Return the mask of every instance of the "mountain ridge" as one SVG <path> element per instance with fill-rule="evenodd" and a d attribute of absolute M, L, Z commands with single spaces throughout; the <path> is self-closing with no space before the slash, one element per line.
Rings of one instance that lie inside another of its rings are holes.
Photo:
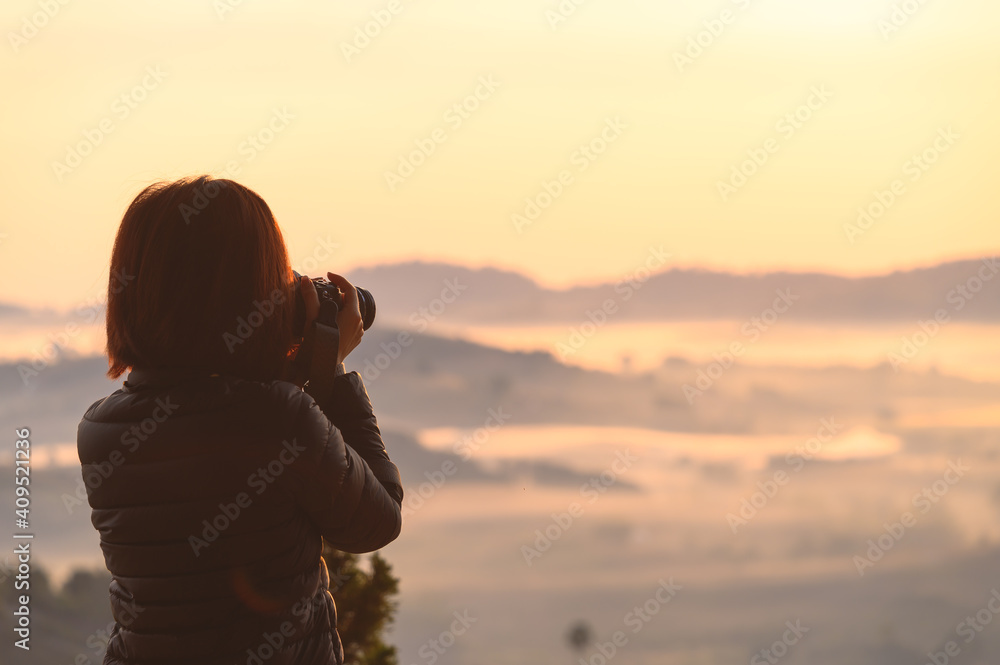
<path fill-rule="evenodd" d="M 643 267 L 617 281 L 557 288 L 545 287 L 522 273 L 490 266 L 476 268 L 437 261 L 410 261 L 381 264 L 346 271 L 346 276 L 354 283 L 373 292 L 382 321 L 413 324 L 431 323 L 446 312 L 448 322 L 489 325 L 581 322 L 591 312 L 602 310 L 615 320 L 650 321 L 748 319 L 770 309 L 782 292 L 789 307 L 778 306 L 782 318 L 816 321 L 847 321 L 866 322 L 930 320 L 943 309 L 950 320 L 1000 322 L 999 261 L 994 257 L 949 262 L 872 276 L 848 277 L 828 273 L 779 271 L 741 274 L 704 268 L 669 268 L 654 273 Z M 0 303 L 0 320 L 55 322 L 60 314 L 48 308 L 31 309 L 11 303 Z M 61 316 L 72 317 L 72 308 Z"/>
<path fill-rule="evenodd" d="M 580 321 L 589 310 L 604 309 L 620 320 L 681 320 L 749 318 L 770 307 L 779 293 L 790 293 L 795 300 L 783 315 L 793 319 L 870 321 L 930 319 L 942 308 L 954 319 L 973 321 L 1000 321 L 1000 289 L 994 286 L 1000 265 L 993 257 L 960 261 L 866 277 L 844 277 L 826 273 L 782 271 L 745 275 L 702 269 L 671 268 L 647 275 L 639 271 L 618 281 L 559 289 L 546 288 L 522 274 L 491 267 L 475 268 L 437 262 L 413 261 L 350 270 L 348 278 L 374 293 L 381 313 L 396 321 L 422 316 L 419 310 L 441 300 L 437 309 L 447 309 L 448 320 L 482 324 Z"/>

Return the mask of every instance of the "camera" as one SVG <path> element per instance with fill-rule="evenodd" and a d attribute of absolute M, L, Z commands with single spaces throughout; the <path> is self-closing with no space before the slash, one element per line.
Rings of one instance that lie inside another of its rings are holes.
<path fill-rule="evenodd" d="M 332 321 L 332 326 L 336 328 L 336 315 L 343 306 L 343 297 L 338 286 L 322 278 L 310 278 L 315 285 L 320 304 L 320 316 L 322 317 L 331 306 L 335 306 L 335 310 L 326 318 Z M 370 291 L 356 286 L 363 329 L 368 330 L 374 322 L 376 311 L 375 301 Z M 304 336 L 305 308 L 304 298 L 298 285 L 302 275 L 293 271 L 296 279 L 294 287 L 295 295 L 295 312 L 293 322 L 293 330 L 296 337 Z"/>

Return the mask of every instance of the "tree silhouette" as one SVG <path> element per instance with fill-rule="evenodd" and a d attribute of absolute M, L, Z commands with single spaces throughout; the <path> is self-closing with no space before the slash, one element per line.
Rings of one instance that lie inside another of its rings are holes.
<path fill-rule="evenodd" d="M 36 564 L 32 569 L 31 588 L 31 615 L 36 622 L 31 641 L 32 662 L 49 663 L 71 662 L 92 665 L 100 664 L 112 622 L 107 590 L 112 577 L 105 569 L 75 570 L 60 589 L 52 589 L 45 568 Z M 346 662 L 355 665 L 398 665 L 396 648 L 383 643 L 384 630 L 392 623 L 396 604 L 392 599 L 398 592 L 398 580 L 392 574 L 390 565 L 377 553 L 365 558 L 324 547 L 324 556 L 330 572 L 330 590 L 336 599 L 338 612 L 338 631 L 342 639 Z M 0 556 L 0 633 L 13 636 L 17 594 L 11 577 L 16 569 L 3 570 Z M 0 643 L 0 663 L 20 662 L 22 651 L 14 647 L 12 638 Z"/>
<path fill-rule="evenodd" d="M 576 622 L 570 629 L 567 635 L 567 640 L 570 646 L 573 650 L 581 653 L 586 650 L 593 640 L 593 633 L 589 625 L 585 622 L 581 620 Z"/>
<path fill-rule="evenodd" d="M 338 629 L 343 645 L 345 662 L 356 663 L 360 665 L 398 665 L 396 647 L 386 644 L 383 640 L 383 634 L 392 623 L 397 604 L 393 597 L 398 594 L 398 579 L 392 575 L 391 567 L 376 551 L 368 560 L 372 571 L 367 572 L 359 568 L 359 555 L 342 552 L 324 545 L 323 555 L 330 573 L 330 591 L 337 603 Z"/>

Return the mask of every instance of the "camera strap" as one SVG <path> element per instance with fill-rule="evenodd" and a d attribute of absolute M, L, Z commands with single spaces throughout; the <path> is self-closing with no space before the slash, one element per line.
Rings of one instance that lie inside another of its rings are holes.
<path fill-rule="evenodd" d="M 317 318 L 313 324 L 311 357 L 309 361 L 308 379 L 312 394 L 325 395 L 332 392 L 334 379 L 338 365 L 339 345 L 340 334 L 337 325 L 337 317 L 339 309 L 336 303 L 331 300 L 322 299 L 320 303 L 320 308 Z"/>

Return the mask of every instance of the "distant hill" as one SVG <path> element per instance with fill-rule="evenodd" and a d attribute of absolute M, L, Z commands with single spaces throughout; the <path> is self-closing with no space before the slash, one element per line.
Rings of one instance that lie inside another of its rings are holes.
<path fill-rule="evenodd" d="M 397 322 L 408 322 L 446 292 L 447 321 L 485 324 L 543 322 L 579 322 L 586 311 L 598 309 L 609 298 L 617 305 L 616 320 L 682 320 L 743 319 L 758 315 L 772 304 L 779 289 L 799 298 L 783 317 L 804 320 L 847 320 L 867 322 L 928 319 L 939 309 L 946 309 L 953 320 L 1000 321 L 1000 273 L 1000 262 L 969 260 L 869 277 L 851 278 L 819 273 L 780 272 L 746 275 L 691 269 L 673 269 L 653 275 L 644 282 L 617 282 L 560 290 L 546 289 L 523 275 L 494 268 L 475 269 L 442 263 L 413 262 L 360 268 L 348 273 L 352 282 L 373 291 L 381 318 Z M 447 284 L 457 284 L 460 293 L 453 298 Z M 989 281 L 977 281 L 980 270 Z M 958 288 L 970 287 L 964 294 Z"/>
<path fill-rule="evenodd" d="M 539 485 L 557 487 L 577 487 L 590 476 L 563 466 L 541 461 L 522 459 L 502 460 L 487 467 L 474 460 L 468 461 L 455 452 L 431 450 L 421 445 L 412 433 L 414 426 L 478 426 L 499 390 L 507 391 L 493 372 L 486 376 L 487 387 L 477 385 L 468 393 L 472 400 L 465 402 L 452 399 L 446 386 L 427 391 L 430 402 L 415 400 L 410 392 L 411 381 L 439 371 L 431 368 L 445 358 L 457 361 L 447 372 L 458 370 L 468 374 L 471 381 L 476 382 L 474 365 L 481 359 L 502 362 L 505 357 L 518 358 L 523 356 L 449 340 L 419 336 L 417 350 L 405 364 L 402 359 L 390 374 L 400 381 L 375 380 L 367 382 L 376 404 L 384 438 L 408 484 L 423 482 L 425 472 L 440 468 L 449 461 L 459 468 L 456 481 L 479 483 L 511 483 L 528 479 Z M 108 362 L 103 355 L 64 359 L 42 371 L 25 386 L 12 363 L 0 364 L 0 426 L 8 431 L 27 426 L 31 428 L 33 444 L 40 447 L 75 441 L 77 425 L 86 409 L 93 403 L 120 388 L 123 380 L 111 381 L 104 375 Z M 347 363 L 364 371 L 364 358 L 380 352 L 377 344 L 392 339 L 388 333 L 380 332 L 374 340 L 368 340 Z M 72 485 L 79 477 L 79 470 L 74 467 L 67 482 L 64 469 L 40 470 L 41 475 L 62 475 L 56 486 Z M 547 382 L 560 381 L 564 375 L 559 364 L 546 355 L 549 376 Z M 633 491 L 636 487 L 622 480 L 616 490 Z M 423 410 L 423 417 L 414 421 L 410 414 Z M 388 389 L 381 395 L 375 386 L 378 382 Z M 54 505 L 60 503 L 59 496 L 49 497 Z M 467 413 L 460 411 L 465 406 L 474 410 Z"/>
<path fill-rule="evenodd" d="M 931 400 L 937 409 L 986 408 L 1000 400 L 1000 384 L 980 383 L 937 373 L 894 372 L 887 363 L 871 368 L 836 367 L 808 369 L 735 365 L 694 403 L 689 403 L 681 387 L 696 384 L 704 366 L 677 357 L 653 371 L 640 374 L 615 374 L 564 365 L 548 352 L 511 352 L 474 343 L 428 335 L 413 335 L 410 346 L 393 350 L 399 332 L 384 326 L 371 329 L 347 361 L 348 369 L 361 372 L 384 429 L 404 433 L 434 427 L 478 428 L 492 409 L 502 408 L 516 425 L 549 424 L 638 427 L 670 431 L 746 434 L 777 434 L 802 432 L 833 412 L 845 420 L 891 429 L 899 416 Z M 64 360 L 42 371 L 25 386 L 18 376 L 16 364 L 0 364 L 0 429 L 31 426 L 34 440 L 42 444 L 75 441 L 77 423 L 88 406 L 121 385 L 105 378 L 106 358 L 97 356 Z M 531 469 L 530 474 L 555 482 L 558 478 L 548 469 Z M 420 456 L 423 469 L 438 467 L 443 460 Z M 501 475 L 511 478 L 524 470 L 506 469 Z M 495 480 L 485 472 L 468 479 Z M 390 360 L 385 348 L 399 352 Z M 419 444 L 400 440 L 409 449 Z"/>
<path fill-rule="evenodd" d="M 488 267 L 476 269 L 458 265 L 432 262 L 407 262 L 358 268 L 346 274 L 352 282 L 373 292 L 380 321 L 413 327 L 416 320 L 431 321 L 445 313 L 448 323 L 480 324 L 579 323 L 589 311 L 600 309 L 608 300 L 614 301 L 614 321 L 741 320 L 756 316 L 773 304 L 779 291 L 789 294 L 794 303 L 782 319 L 867 322 L 914 321 L 932 318 L 937 310 L 945 309 L 952 320 L 1000 322 L 1000 263 L 987 259 L 950 262 L 931 267 L 855 279 L 823 273 L 776 272 L 746 275 L 698 269 L 672 269 L 630 282 L 624 280 L 560 290 L 546 288 L 520 273 Z M 79 315 L 0 303 L 0 320 L 9 326 L 56 325 L 64 319 L 82 323 Z"/>

